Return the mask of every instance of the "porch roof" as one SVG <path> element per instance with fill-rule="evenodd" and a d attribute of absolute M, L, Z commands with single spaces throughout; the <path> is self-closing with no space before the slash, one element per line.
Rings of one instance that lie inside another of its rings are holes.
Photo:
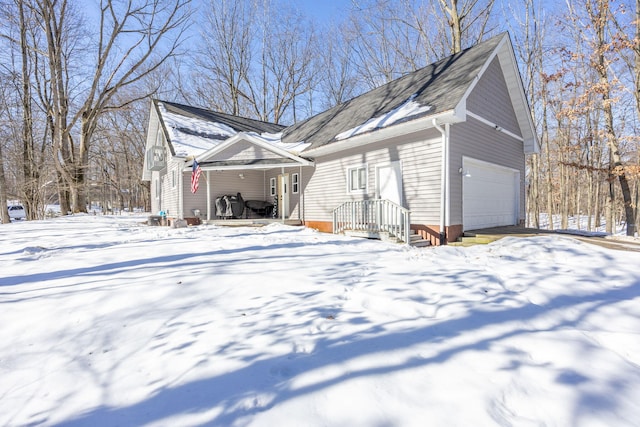
<path fill-rule="evenodd" d="M 204 170 L 244 169 L 266 169 L 280 167 L 302 166 L 303 165 L 293 159 L 285 158 L 280 158 L 278 159 L 256 159 L 234 160 L 227 160 L 207 161 L 199 162 L 200 167 Z"/>

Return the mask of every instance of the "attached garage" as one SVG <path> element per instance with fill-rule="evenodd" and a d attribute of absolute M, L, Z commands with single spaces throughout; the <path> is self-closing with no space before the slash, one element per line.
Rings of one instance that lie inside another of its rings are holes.
<path fill-rule="evenodd" d="M 463 158 L 463 230 L 469 230 L 500 226 L 517 225 L 519 210 L 519 184 L 520 174 L 517 170 L 474 159 Z"/>

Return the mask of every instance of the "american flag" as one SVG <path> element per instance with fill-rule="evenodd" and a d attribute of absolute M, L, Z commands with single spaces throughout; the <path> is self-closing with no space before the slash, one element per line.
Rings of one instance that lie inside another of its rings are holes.
<path fill-rule="evenodd" d="M 191 184 L 191 191 L 192 193 L 196 193 L 198 189 L 199 183 L 199 179 L 202 171 L 200 166 L 196 160 L 194 158 L 192 167 Z"/>

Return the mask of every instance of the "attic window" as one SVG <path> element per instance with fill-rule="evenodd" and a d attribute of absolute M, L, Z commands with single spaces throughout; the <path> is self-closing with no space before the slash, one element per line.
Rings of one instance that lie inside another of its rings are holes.
<path fill-rule="evenodd" d="M 348 184 L 349 192 L 356 193 L 361 193 L 366 192 L 367 186 L 367 165 L 362 165 L 357 167 L 349 168 L 347 172 Z"/>

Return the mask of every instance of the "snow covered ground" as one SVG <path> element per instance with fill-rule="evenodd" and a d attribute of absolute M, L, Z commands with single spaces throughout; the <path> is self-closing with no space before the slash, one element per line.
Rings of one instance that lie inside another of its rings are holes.
<path fill-rule="evenodd" d="M 550 227 L 549 215 L 542 213 L 540 216 L 540 229 L 550 229 L 557 230 L 571 234 L 577 234 L 599 236 L 605 236 L 609 238 L 617 238 L 621 236 L 626 236 L 626 223 L 622 222 L 615 224 L 613 235 L 607 236 L 605 219 L 601 217 L 601 221 L 597 225 L 594 217 L 591 217 L 591 230 L 588 229 L 589 221 L 589 217 L 586 215 L 576 215 L 568 217 L 568 229 L 562 229 L 562 218 L 560 214 L 553 215 L 553 228 Z M 531 223 L 528 225 L 534 227 Z"/>
<path fill-rule="evenodd" d="M 563 236 L 503 239 L 487 246 L 418 249 L 276 225 L 259 228 L 223 228 L 210 226 L 176 229 L 143 226 L 144 217 L 75 216 L 34 222 L 16 222 L 0 228 L 0 425 L 91 426 L 425 426 L 633 426 L 640 420 L 640 253 L 610 250 Z"/>

